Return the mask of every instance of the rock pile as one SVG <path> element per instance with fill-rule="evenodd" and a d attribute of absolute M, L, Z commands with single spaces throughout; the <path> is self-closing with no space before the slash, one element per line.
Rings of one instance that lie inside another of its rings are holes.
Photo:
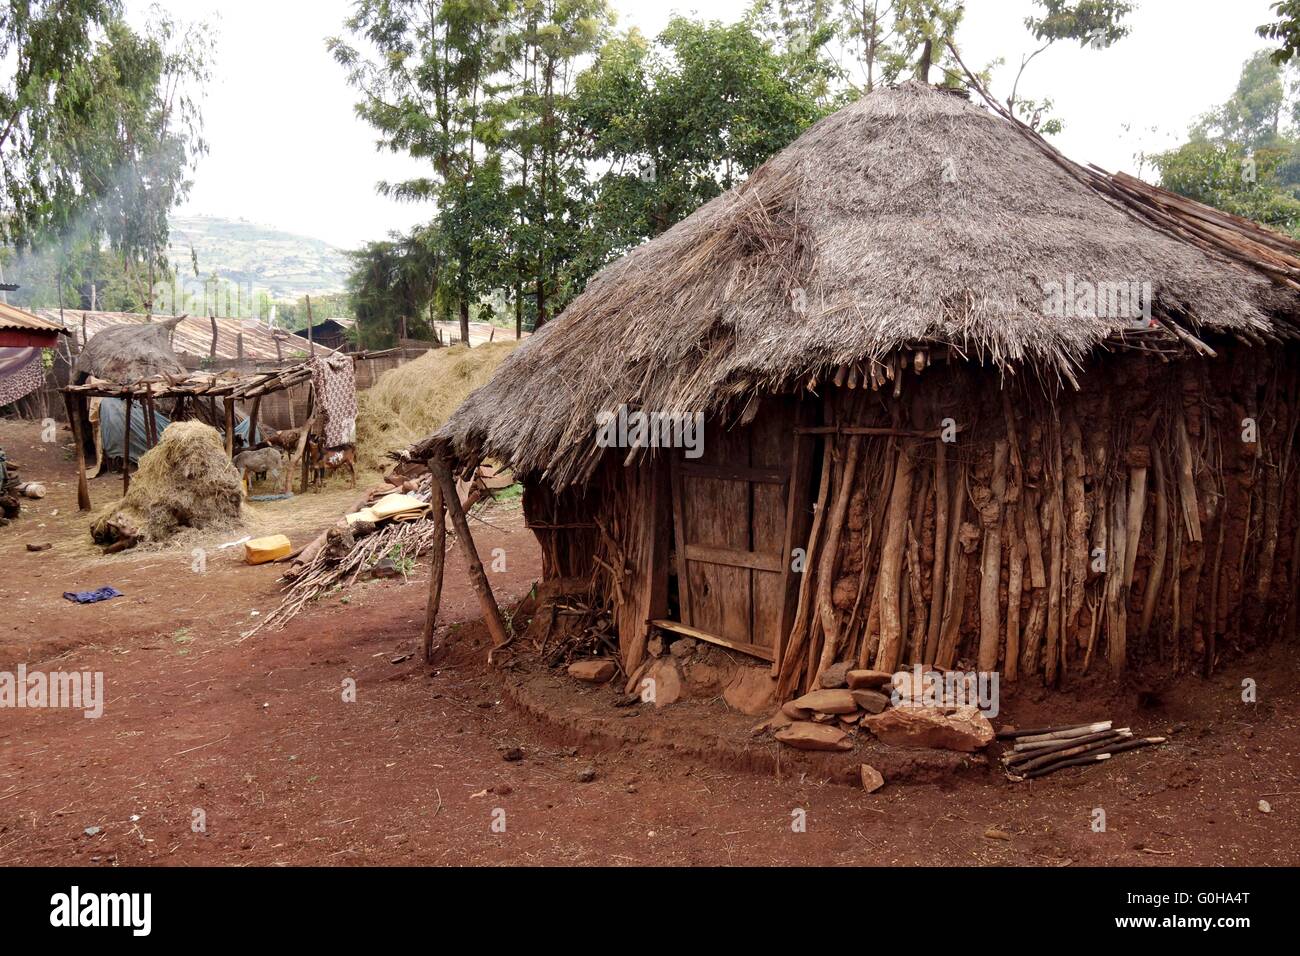
<path fill-rule="evenodd" d="M 896 683 L 893 675 L 882 671 L 856 670 L 838 664 L 823 673 L 821 688 L 787 702 L 773 715 L 753 729 L 756 734 L 771 732 L 780 743 L 797 749 L 817 751 L 845 751 L 853 749 L 853 735 L 865 730 L 885 743 L 898 746 L 936 748 L 967 752 L 979 751 L 994 739 L 993 725 L 974 707 L 941 707 L 918 705 L 912 695 L 919 697 L 923 688 Z"/>

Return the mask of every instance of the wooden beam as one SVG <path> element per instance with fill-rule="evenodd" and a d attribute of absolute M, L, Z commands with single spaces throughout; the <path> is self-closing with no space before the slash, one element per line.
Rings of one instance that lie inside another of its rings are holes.
<path fill-rule="evenodd" d="M 670 460 L 670 471 L 672 508 L 675 536 L 675 550 L 678 579 L 679 615 L 689 624 L 693 619 L 690 602 L 690 588 L 687 574 L 683 486 L 680 459 L 674 455 Z"/>
<path fill-rule="evenodd" d="M 223 400 L 225 424 L 225 449 L 227 457 L 234 459 L 234 433 L 235 427 L 234 398 L 227 397 Z"/>
<path fill-rule="evenodd" d="M 732 640 L 705 632 L 684 624 L 664 619 L 650 620 L 651 625 L 699 640 L 736 651 L 769 663 L 774 662 L 774 654 L 772 649 L 754 644 Z"/>
<path fill-rule="evenodd" d="M 122 471 L 122 481 L 123 495 L 125 496 L 129 490 L 130 474 L 130 444 L 132 428 L 131 420 L 133 397 L 129 392 L 125 398 L 125 422 L 123 442 Z"/>
<path fill-rule="evenodd" d="M 439 483 L 435 480 L 432 485 L 430 503 L 435 524 L 432 545 L 429 586 L 424 626 L 422 632 L 422 642 L 423 656 L 426 663 L 433 663 L 434 647 L 433 642 L 440 605 L 445 562 L 446 542 L 446 515 L 442 489 Z"/>
<path fill-rule="evenodd" d="M 684 548 L 686 560 L 773 573 L 781 573 L 785 564 L 781 555 L 734 549 L 704 546 L 691 544 Z"/>
<path fill-rule="evenodd" d="M 78 471 L 78 503 L 79 511 L 86 512 L 91 510 L 91 501 L 86 473 L 86 465 L 80 415 L 86 399 L 82 396 L 76 396 L 66 391 L 63 396 L 72 431 Z"/>
<path fill-rule="evenodd" d="M 442 491 L 445 507 L 455 531 L 468 567 L 470 582 L 477 594 L 486 625 L 495 647 L 501 647 L 509 643 L 510 638 L 476 549 L 448 462 L 441 458 L 429 461 L 429 467 Z"/>

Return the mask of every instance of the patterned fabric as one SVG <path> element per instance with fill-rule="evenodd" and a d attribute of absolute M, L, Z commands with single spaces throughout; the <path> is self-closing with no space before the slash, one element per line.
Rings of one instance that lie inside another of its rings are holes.
<path fill-rule="evenodd" d="M 37 348 L 0 348 L 0 406 L 4 406 L 18 401 L 32 392 L 41 388 L 44 382 L 44 371 L 41 359 L 41 350 Z"/>
<path fill-rule="evenodd" d="M 322 424 L 320 429 L 327 448 L 336 448 L 355 444 L 357 406 L 355 384 L 354 364 L 350 356 L 341 354 L 312 357 L 311 362 L 316 412 Z"/>

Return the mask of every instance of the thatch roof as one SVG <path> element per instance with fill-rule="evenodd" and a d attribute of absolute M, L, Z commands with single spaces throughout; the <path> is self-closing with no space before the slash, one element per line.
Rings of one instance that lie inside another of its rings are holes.
<path fill-rule="evenodd" d="M 411 450 L 421 456 L 444 444 L 463 457 L 496 456 L 523 472 L 542 469 L 557 487 L 588 474 L 600 453 L 594 442 L 596 414 L 625 404 L 663 412 L 720 412 L 756 392 L 784 387 L 925 343 L 950 347 L 964 358 L 1000 366 L 1029 365 L 1048 378 L 1067 377 L 1099 346 L 1153 341 L 1179 346 L 1197 336 L 1235 335 L 1257 342 L 1294 334 L 1281 315 L 1295 316 L 1300 297 L 1254 269 L 1164 228 L 1090 185 L 1020 127 L 958 95 L 911 82 L 870 94 L 813 126 L 744 182 L 600 272 L 565 312 L 517 350 L 436 435 Z M 1156 328 L 1140 332 L 1125 318 L 1054 318 L 1044 313 L 1045 288 L 1072 279 L 1077 283 L 1150 283 Z"/>
<path fill-rule="evenodd" d="M 125 384 L 142 379 L 167 374 L 183 375 L 185 371 L 171 348 L 171 332 L 183 319 L 177 317 L 139 325 L 117 325 L 106 328 L 92 336 L 78 355 L 73 367 L 73 384 L 79 384 L 91 377 L 114 383 Z"/>

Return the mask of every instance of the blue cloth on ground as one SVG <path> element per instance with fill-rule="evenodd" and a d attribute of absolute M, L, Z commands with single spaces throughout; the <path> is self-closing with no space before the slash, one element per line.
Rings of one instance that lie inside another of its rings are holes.
<path fill-rule="evenodd" d="M 115 597 L 122 596 L 122 592 L 111 586 L 107 586 L 92 591 L 74 592 L 65 592 L 63 597 L 78 604 L 88 604 L 110 599 Z"/>

